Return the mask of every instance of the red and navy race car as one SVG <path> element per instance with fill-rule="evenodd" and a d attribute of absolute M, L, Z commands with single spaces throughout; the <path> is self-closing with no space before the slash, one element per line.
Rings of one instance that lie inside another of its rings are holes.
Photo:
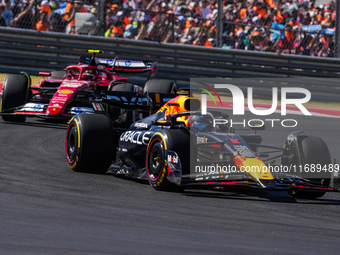
<path fill-rule="evenodd" d="M 153 79 L 156 72 L 156 64 L 146 61 L 123 60 L 115 58 L 100 58 L 96 57 L 96 53 L 104 53 L 99 50 L 89 50 L 86 52 L 94 54 L 90 57 L 81 57 L 80 62 L 76 65 L 72 65 L 61 71 L 47 72 L 40 72 L 39 75 L 47 77 L 40 81 L 38 85 L 31 85 L 31 78 L 27 73 L 11 74 L 6 77 L 3 85 L 0 104 L 0 113 L 4 121 L 24 122 L 27 117 L 37 117 L 60 120 L 69 119 L 76 114 L 103 112 L 109 111 L 113 118 L 119 118 L 121 111 L 110 108 L 105 108 L 99 103 L 93 102 L 94 95 L 94 91 L 116 91 L 135 92 L 141 94 L 146 92 L 169 93 L 176 93 L 177 89 L 176 85 L 173 81 Z M 127 78 L 121 78 L 116 75 L 120 73 L 140 73 L 143 72 L 150 72 L 143 88 L 139 86 L 129 83 Z"/>
<path fill-rule="evenodd" d="M 262 144 L 262 137 L 257 134 L 248 134 L 240 135 L 235 133 L 233 128 L 216 120 L 226 120 L 229 116 L 224 112 L 208 112 L 204 115 L 200 110 L 201 104 L 200 100 L 184 95 L 179 95 L 167 101 L 157 112 L 132 124 L 128 129 L 116 128 L 107 116 L 98 114 L 94 115 L 74 115 L 69 124 L 66 140 L 66 153 L 68 162 L 73 171 L 81 172 L 104 173 L 110 169 L 114 173 L 136 178 L 145 179 L 157 190 L 180 190 L 192 188 L 225 187 L 247 187 L 268 190 L 287 191 L 292 197 L 314 199 L 322 196 L 327 192 L 338 191 L 339 185 L 338 178 L 334 178 L 332 184 L 332 173 L 339 170 L 339 164 L 332 164 L 330 154 L 326 143 L 319 137 L 305 135 L 302 131 L 297 131 L 288 135 L 284 146 L 271 146 Z M 140 95 L 140 100 L 133 95 L 134 100 L 126 100 L 132 103 L 124 104 L 122 97 L 128 98 L 128 93 L 111 97 L 97 93 L 97 98 L 103 100 L 105 104 L 120 104 L 139 109 L 143 109 L 143 99 Z M 280 159 L 280 162 L 272 163 L 276 159 Z M 314 171 L 304 171 L 313 167 Z M 261 147 L 267 151 L 261 153 Z"/>

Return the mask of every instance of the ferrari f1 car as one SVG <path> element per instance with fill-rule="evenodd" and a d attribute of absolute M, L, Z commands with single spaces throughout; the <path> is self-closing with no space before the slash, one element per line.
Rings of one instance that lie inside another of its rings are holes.
<path fill-rule="evenodd" d="M 262 138 L 257 134 L 237 135 L 228 125 L 214 125 L 216 118 L 228 118 L 227 113 L 209 112 L 203 116 L 200 110 L 200 100 L 184 95 L 179 95 L 166 103 L 155 113 L 132 124 L 129 129 L 113 128 L 112 123 L 108 117 L 103 115 L 75 115 L 71 120 L 67 131 L 66 146 L 67 160 L 73 171 L 81 172 L 104 173 L 110 169 L 115 173 L 148 180 L 151 185 L 157 190 L 180 190 L 197 187 L 227 187 L 240 186 L 271 190 L 285 190 L 292 196 L 302 198 L 317 198 L 329 191 L 338 191 L 330 185 L 331 176 L 330 171 L 321 176 L 308 176 L 302 171 L 295 171 L 304 166 L 319 165 L 332 168 L 330 154 L 327 146 L 321 138 L 306 135 L 301 131 L 294 132 L 289 135 L 283 147 L 266 146 L 261 144 Z M 272 162 L 277 157 L 281 161 L 275 166 L 287 169 L 283 171 L 272 171 L 266 162 Z M 270 148 L 281 153 L 275 156 L 270 156 L 268 152 L 263 153 L 259 152 L 260 147 Z M 107 104 L 116 104 L 120 102 L 118 95 L 116 98 L 102 98 Z"/>
<path fill-rule="evenodd" d="M 94 91 L 123 91 L 136 92 L 142 94 L 146 91 L 150 92 L 167 93 L 176 93 L 177 87 L 173 81 L 153 79 L 156 72 L 156 63 L 139 61 L 101 58 L 96 57 L 96 53 L 103 53 L 102 51 L 96 50 L 88 50 L 87 52 L 92 53 L 93 57 L 81 57 L 79 64 L 68 66 L 65 70 L 49 72 L 40 72 L 39 74 L 48 78 L 41 80 L 39 85 L 31 85 L 31 78 L 27 73 L 15 74 L 11 74 L 6 77 L 3 85 L 0 106 L 0 113 L 5 121 L 25 122 L 26 117 L 37 117 L 53 119 L 69 119 L 76 114 L 102 112 L 109 111 L 109 109 L 104 109 L 100 104 L 96 104 L 91 101 Z M 128 83 L 128 78 L 121 78 L 116 75 L 119 73 L 139 73 L 142 72 L 149 72 L 148 78 L 145 84 L 144 88 Z M 111 113 L 117 117 L 121 116 L 111 109 Z"/>

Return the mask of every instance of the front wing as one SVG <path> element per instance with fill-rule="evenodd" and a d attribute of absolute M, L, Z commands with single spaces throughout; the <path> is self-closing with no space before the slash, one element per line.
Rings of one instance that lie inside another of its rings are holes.
<path fill-rule="evenodd" d="M 236 175 L 223 176 L 208 178 L 201 177 L 191 178 L 183 178 L 182 181 L 181 186 L 189 188 L 220 187 L 242 187 L 255 188 L 269 190 L 277 191 L 300 190 L 310 191 L 321 192 L 319 191 L 328 192 L 339 192 L 339 190 L 333 187 L 327 187 L 314 184 L 307 180 L 299 178 L 284 178 L 286 179 L 279 178 L 275 178 L 269 181 L 259 180 L 253 180 L 249 178 L 245 175 L 236 174 Z"/>

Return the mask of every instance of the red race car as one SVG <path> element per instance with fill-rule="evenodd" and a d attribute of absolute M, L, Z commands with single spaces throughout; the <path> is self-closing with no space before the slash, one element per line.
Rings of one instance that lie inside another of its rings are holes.
<path fill-rule="evenodd" d="M 87 53 L 92 53 L 92 57 L 81 57 L 80 62 L 76 65 L 72 65 L 61 71 L 45 72 L 40 72 L 39 75 L 47 77 L 40 81 L 39 85 L 31 85 L 31 78 L 27 73 L 11 74 L 6 77 L 2 89 L 0 105 L 0 113 L 4 121 L 24 122 L 27 117 L 38 117 L 57 120 L 69 120 L 74 114 L 104 112 L 109 112 L 112 118 L 118 118 L 123 112 L 119 109 L 112 109 L 112 107 L 104 107 L 102 104 L 94 102 L 94 91 L 115 91 L 134 92 L 139 94 L 143 94 L 147 92 L 158 93 L 176 93 L 177 89 L 176 85 L 173 81 L 153 79 L 156 72 L 156 65 L 151 62 L 102 58 L 95 57 L 97 53 L 103 53 L 103 51 L 97 50 L 88 50 Z M 119 78 L 116 73 L 140 73 L 143 72 L 150 72 L 143 88 L 139 86 L 129 83 L 127 78 Z"/>

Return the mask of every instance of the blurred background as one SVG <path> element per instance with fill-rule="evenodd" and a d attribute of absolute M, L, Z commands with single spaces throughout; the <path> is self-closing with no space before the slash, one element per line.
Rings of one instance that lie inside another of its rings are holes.
<path fill-rule="evenodd" d="M 336 5 L 336 1 L 322 0 L 317 1 L 289 0 L 243 0 L 239 1 L 231 0 L 41 0 L 4 0 L 0 6 L 0 26 L 37 30 L 43 32 L 54 32 L 141 40 L 230 49 L 270 52 L 323 57 L 335 57 Z"/>

